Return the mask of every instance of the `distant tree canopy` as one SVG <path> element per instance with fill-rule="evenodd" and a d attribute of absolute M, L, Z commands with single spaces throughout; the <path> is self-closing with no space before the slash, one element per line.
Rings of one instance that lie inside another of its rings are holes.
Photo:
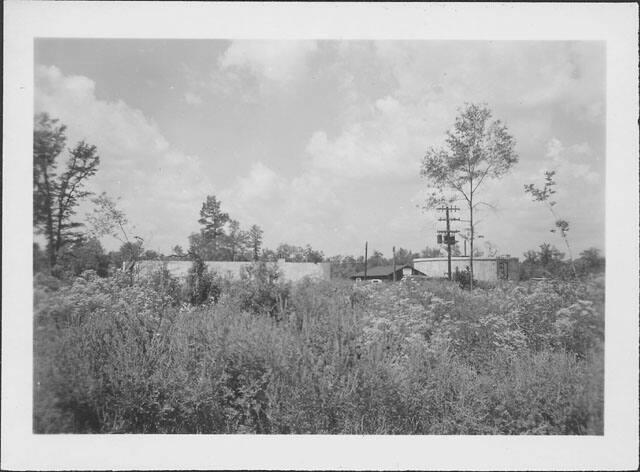
<path fill-rule="evenodd" d="M 222 203 L 213 194 L 207 197 L 201 208 L 199 223 L 203 226 L 199 233 L 192 233 L 189 237 L 189 252 L 203 260 L 250 261 L 276 261 L 280 258 L 290 262 L 322 262 L 325 258 L 323 252 L 315 249 L 309 245 L 303 247 L 282 243 L 274 250 L 263 248 L 263 237 L 264 233 L 261 227 L 255 224 L 251 225 L 248 230 L 243 230 L 239 221 L 234 219 L 222 209 Z M 177 256 L 181 255 L 173 249 Z"/>
<path fill-rule="evenodd" d="M 224 245 L 229 254 L 230 260 L 234 261 L 238 258 L 245 258 L 249 240 L 249 234 L 240 228 L 240 223 L 236 220 L 230 219 L 229 224 L 229 233 L 224 235 L 225 238 Z"/>
<path fill-rule="evenodd" d="M 261 227 L 255 224 L 251 225 L 248 230 L 243 230 L 240 222 L 224 211 L 222 202 L 210 194 L 202 205 L 200 222 L 203 226 L 199 232 L 189 235 L 189 250 L 185 251 L 179 246 L 174 246 L 172 257 L 182 257 L 199 258 L 204 261 L 251 261 L 274 262 L 283 259 L 288 262 L 331 263 L 332 277 L 348 277 L 364 269 L 364 256 L 338 255 L 328 258 L 322 250 L 315 249 L 309 244 L 300 246 L 283 242 L 274 249 L 263 247 L 263 238 L 264 232 Z M 416 252 L 401 247 L 396 250 L 396 262 L 398 266 L 412 264 L 414 258 L 423 257 L 437 257 L 441 255 L 440 249 L 425 247 L 422 251 Z M 373 250 L 368 258 L 368 267 L 393 264 L 393 257 L 385 258 L 382 252 Z M 147 251 L 140 254 L 138 258 L 145 259 L 154 251 Z M 213 240 L 214 233 L 216 241 L 214 245 Z"/>
<path fill-rule="evenodd" d="M 429 258 L 438 257 L 442 256 L 440 248 L 436 248 L 426 247 L 420 252 L 420 257 L 425 258 Z"/>
<path fill-rule="evenodd" d="M 66 266 L 72 275 L 77 276 L 86 270 L 94 270 L 98 276 L 106 277 L 109 272 L 110 259 L 104 250 L 99 240 L 95 238 L 88 239 L 75 242 L 69 250 L 65 252 L 63 258 Z"/>
<path fill-rule="evenodd" d="M 563 262 L 564 254 L 555 247 L 550 244 L 545 242 L 540 245 L 538 250 L 529 250 L 524 253 L 524 257 L 520 267 L 520 277 L 524 280 L 535 277 L 554 277 L 566 272 L 566 264 Z"/>
<path fill-rule="evenodd" d="M 316 263 L 324 261 L 324 253 L 321 251 L 313 249 L 312 246 L 308 244 L 304 247 L 292 245 L 286 243 L 282 243 L 275 249 L 275 255 L 277 259 L 284 259 L 290 262 L 312 262 Z"/>
<path fill-rule="evenodd" d="M 600 272 L 605 270 L 605 258 L 600 255 L 600 250 L 594 247 L 592 247 L 585 250 L 580 253 L 580 258 L 576 262 L 581 271 L 594 272 Z"/>
<path fill-rule="evenodd" d="M 49 267 L 52 271 L 62 255 L 62 251 L 82 237 L 82 233 L 77 230 L 82 224 L 72 220 L 80 201 L 92 193 L 84 189 L 87 180 L 96 173 L 99 163 L 96 147 L 82 141 L 68 151 L 69 156 L 63 169 L 59 169 L 60 165 L 59 158 L 66 146 L 66 127 L 44 112 L 34 117 L 33 166 L 33 218 L 34 229 L 45 236 L 47 258 Z"/>
<path fill-rule="evenodd" d="M 402 248 L 399 248 L 396 252 L 396 264 L 401 265 L 412 264 L 414 258 L 419 257 L 419 254 L 413 252 L 413 251 Z"/>
<path fill-rule="evenodd" d="M 189 243 L 189 252 L 205 261 L 210 260 L 244 261 L 257 260 L 261 255 L 263 230 L 257 225 L 252 225 L 249 230 L 243 230 L 239 221 L 231 218 L 229 214 L 223 210 L 221 201 L 214 195 L 208 195 L 202 205 L 198 222 L 203 226 L 198 233 L 193 233 L 188 237 Z M 175 246 L 174 251 L 176 256 L 182 257 L 182 248 Z M 180 252 L 175 249 L 180 248 Z"/>
<path fill-rule="evenodd" d="M 523 259 L 520 265 L 520 277 L 524 280 L 535 277 L 568 278 L 590 274 L 603 272 L 605 268 L 605 258 L 600 255 L 599 249 L 595 248 L 590 248 L 581 252 L 579 258 L 575 260 L 573 265 L 568 261 L 564 260 L 565 254 L 552 245 L 546 242 L 541 244 L 537 250 L 528 250 L 523 255 Z"/>

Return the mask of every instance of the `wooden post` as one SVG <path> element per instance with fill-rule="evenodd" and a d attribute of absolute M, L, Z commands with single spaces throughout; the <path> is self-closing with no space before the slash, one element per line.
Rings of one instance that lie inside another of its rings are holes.
<path fill-rule="evenodd" d="M 393 255 L 393 280 L 395 283 L 396 279 L 396 264 L 395 251 L 395 247 L 394 245 L 392 249 Z"/>
<path fill-rule="evenodd" d="M 368 247 L 368 243 L 366 240 L 365 245 L 365 249 L 364 264 L 364 280 L 366 280 L 367 274 L 367 262 L 368 254 L 367 256 Z"/>

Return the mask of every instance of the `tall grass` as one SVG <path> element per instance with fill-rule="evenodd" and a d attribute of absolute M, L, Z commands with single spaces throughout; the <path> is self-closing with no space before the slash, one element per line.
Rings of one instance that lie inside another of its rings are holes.
<path fill-rule="evenodd" d="M 34 430 L 39 433 L 79 432 L 84 433 L 431 434 L 603 434 L 603 389 L 602 316 L 593 300 L 579 298 L 594 292 L 587 286 L 511 285 L 470 293 L 444 282 L 406 283 L 358 287 L 339 281 L 303 281 L 286 288 L 275 279 L 267 291 L 263 281 L 228 282 L 217 301 L 198 306 L 182 305 L 174 285 L 161 278 L 137 281 L 133 286 L 118 278 L 102 279 L 89 275 L 65 287 L 48 287 L 36 281 L 35 317 Z M 249 293 L 270 301 L 262 312 L 246 300 Z"/>

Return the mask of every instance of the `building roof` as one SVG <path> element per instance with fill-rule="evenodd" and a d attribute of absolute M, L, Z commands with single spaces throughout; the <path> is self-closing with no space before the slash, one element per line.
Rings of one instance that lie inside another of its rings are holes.
<path fill-rule="evenodd" d="M 367 269 L 367 277 L 383 277 L 392 275 L 394 271 L 393 269 L 393 265 L 387 265 L 385 266 L 378 266 Z M 405 264 L 407 265 L 396 265 L 396 271 L 400 270 L 406 267 L 412 268 L 413 269 L 412 265 Z M 364 271 L 362 271 L 350 276 L 354 278 L 360 277 L 364 277 Z"/>

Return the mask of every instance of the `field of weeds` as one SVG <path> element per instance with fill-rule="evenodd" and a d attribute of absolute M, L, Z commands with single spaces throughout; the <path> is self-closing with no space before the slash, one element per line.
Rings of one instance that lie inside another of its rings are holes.
<path fill-rule="evenodd" d="M 604 355 L 604 282 L 602 277 L 570 282 L 548 281 L 511 284 L 469 292 L 447 282 L 408 280 L 393 284 L 357 285 L 343 281 L 302 281 L 291 285 L 257 271 L 240 281 L 217 280 L 215 295 L 199 306 L 186 303 L 182 287 L 165 272 L 133 281 L 122 274 L 103 279 L 89 272 L 67 284 L 43 277 L 35 277 L 34 322 L 34 431 L 38 433 L 251 433 L 290 434 L 603 434 Z"/>

